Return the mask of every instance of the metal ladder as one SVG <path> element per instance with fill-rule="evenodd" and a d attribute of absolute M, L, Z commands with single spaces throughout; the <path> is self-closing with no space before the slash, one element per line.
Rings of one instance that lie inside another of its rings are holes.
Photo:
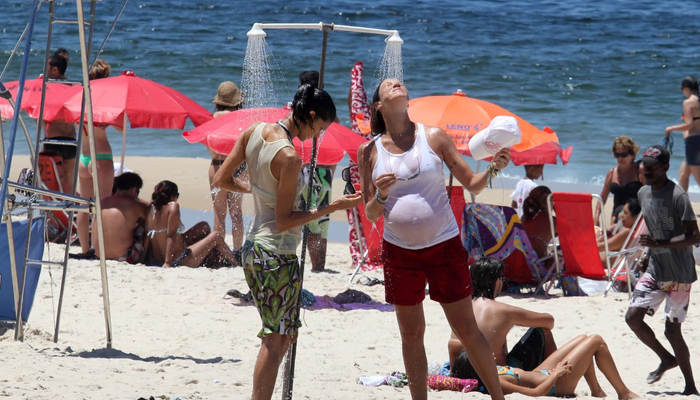
<path fill-rule="evenodd" d="M 20 116 L 21 101 L 36 14 L 40 4 L 38 0 L 33 0 L 29 21 L 26 30 L 26 40 L 15 111 L 12 123 L 10 143 L 4 159 L 4 167 L 0 192 L 0 213 L 7 224 L 7 231 L 16 315 L 15 340 L 24 341 L 24 332 L 22 316 L 23 301 L 26 279 L 26 268 L 30 265 L 51 265 L 63 267 L 59 299 L 53 339 L 57 343 L 67 273 L 74 212 L 87 212 L 93 214 L 97 236 L 96 246 L 99 250 L 106 333 L 106 348 L 112 348 L 112 328 L 106 265 L 104 255 L 104 239 L 100 199 L 96 195 L 94 200 L 75 196 L 75 183 L 69 195 L 41 188 L 38 170 L 38 152 L 32 158 L 32 170 L 34 174 L 33 186 L 24 185 L 8 180 L 13 155 L 17 126 Z M 55 18 L 55 0 L 49 0 L 49 24 L 47 36 L 42 87 L 41 109 L 38 116 L 34 150 L 39 149 L 41 144 L 46 143 L 74 146 L 80 151 L 84 127 L 88 138 L 91 158 L 95 159 L 96 152 L 93 125 L 92 102 L 88 74 L 89 69 L 88 56 L 91 51 L 96 0 L 91 0 L 89 22 L 84 19 L 83 0 L 76 0 L 77 20 L 65 20 Z M 43 116 L 48 75 L 48 60 L 51 53 L 52 28 L 54 24 L 78 24 L 82 80 L 61 83 L 83 84 L 83 101 L 79 126 L 75 141 L 61 141 L 42 139 Z M 34 215 L 34 210 L 57 211 L 67 212 L 69 223 L 63 260 L 59 262 L 43 260 L 29 259 L 30 237 L 31 228 L 27 230 L 25 251 L 23 257 L 25 265 L 21 278 L 18 277 L 13 245 L 14 237 L 12 230 L 12 211 L 25 208 L 31 225 Z M 97 170 L 97 163 L 92 163 L 93 187 L 95 193 L 99 193 L 99 176 Z M 9 187 L 33 194 L 27 199 L 19 199 L 16 195 L 7 193 Z M 73 172 L 74 184 L 77 179 L 79 164 L 77 161 Z M 39 196 L 49 196 L 56 200 L 44 200 Z M 89 31 L 86 40 L 86 27 Z"/>

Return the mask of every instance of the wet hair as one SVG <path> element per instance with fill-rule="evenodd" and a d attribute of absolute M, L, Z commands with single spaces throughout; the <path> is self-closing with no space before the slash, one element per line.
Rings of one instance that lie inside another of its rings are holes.
<path fill-rule="evenodd" d="M 384 82 L 382 81 L 377 87 L 372 98 L 372 102 L 370 108 L 370 112 L 371 118 L 370 123 L 372 134 L 374 136 L 382 134 L 386 132 L 386 125 L 382 114 L 377 108 L 379 104 L 379 92 L 381 85 Z"/>
<path fill-rule="evenodd" d="M 61 56 L 67 59 L 69 58 L 69 53 L 67 49 L 61 47 L 57 49 L 54 54 Z"/>
<path fill-rule="evenodd" d="M 629 136 L 621 135 L 622 136 L 617 136 L 614 140 L 612 147 L 612 151 L 615 152 L 616 148 L 621 147 L 631 152 L 633 156 L 636 156 L 640 149 L 639 145 Z"/>
<path fill-rule="evenodd" d="M 52 68 L 56 67 L 61 75 L 64 75 L 68 64 L 66 58 L 56 53 L 53 53 L 49 58 L 49 66 Z"/>
<path fill-rule="evenodd" d="M 628 207 L 631 214 L 631 215 L 636 216 L 640 214 L 642 210 L 641 211 L 641 206 L 637 198 L 629 198 L 626 203 Z"/>
<path fill-rule="evenodd" d="M 538 212 L 542 211 L 538 199 L 542 196 L 548 195 L 552 193 L 550 189 L 546 186 L 537 186 L 531 190 L 528 196 L 523 203 L 523 217 L 527 217 L 527 219 L 533 219 Z"/>
<path fill-rule="evenodd" d="M 171 202 L 172 197 L 178 195 L 178 186 L 172 181 L 165 180 L 160 182 L 154 187 L 154 191 L 152 195 L 152 199 L 151 204 L 157 209 L 155 210 L 159 210 L 164 206 Z"/>
<path fill-rule="evenodd" d="M 480 298 L 495 299 L 495 287 L 497 280 L 503 276 L 505 266 L 502 260 L 486 257 L 479 257 L 470 267 L 470 272 L 472 279 L 473 288 L 472 297 L 474 299 Z"/>
<path fill-rule="evenodd" d="M 89 78 L 90 80 L 106 78 L 108 77 L 111 71 L 111 67 L 105 60 L 101 59 L 97 59 L 93 64 L 90 69 L 89 74 Z"/>
<path fill-rule="evenodd" d="M 681 82 L 681 88 L 686 88 L 690 89 L 692 93 L 698 93 L 700 90 L 698 79 L 694 76 L 691 75 L 684 77 L 682 81 Z"/>
<path fill-rule="evenodd" d="M 133 188 L 141 189 L 143 185 L 142 178 L 138 174 L 131 172 L 125 172 L 115 178 L 112 192 L 113 194 L 117 191 L 124 190 L 129 190 Z"/>
<path fill-rule="evenodd" d="M 334 121 L 336 118 L 336 108 L 332 99 L 328 93 L 309 84 L 303 84 L 298 89 L 292 102 L 293 120 L 296 127 L 299 128 L 304 125 L 311 126 L 315 117 L 324 121 Z M 315 112 L 315 116 L 310 115 L 311 110 Z"/>
<path fill-rule="evenodd" d="M 300 73 L 299 78 L 299 85 L 309 84 L 317 88 L 318 88 L 320 79 L 319 72 L 314 70 L 304 71 Z"/>

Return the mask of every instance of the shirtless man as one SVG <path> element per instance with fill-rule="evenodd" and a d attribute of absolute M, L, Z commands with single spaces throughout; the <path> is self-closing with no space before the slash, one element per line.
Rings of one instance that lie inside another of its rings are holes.
<path fill-rule="evenodd" d="M 76 162 L 77 146 L 73 145 L 52 144 L 46 143 L 43 148 L 44 151 L 52 151 L 62 156 L 64 165 L 64 174 L 60 176 L 64 193 L 71 193 L 74 185 L 74 174 Z M 75 124 L 57 121 L 46 123 L 45 130 L 45 135 L 47 139 L 54 139 L 64 141 L 76 141 L 76 133 Z M 49 57 L 47 77 L 50 79 L 66 79 L 65 74 L 68 62 L 67 59 L 57 53 L 55 53 Z"/>
<path fill-rule="evenodd" d="M 495 297 L 499 295 L 503 285 L 504 263 L 499 260 L 484 257 L 479 259 L 470 266 L 473 285 L 472 302 L 474 313 L 478 327 L 484 334 L 491 348 L 497 365 L 506 365 L 530 371 L 539 364 L 557 349 L 551 330 L 554 326 L 554 319 L 550 314 L 534 312 L 514 306 L 495 301 Z M 509 354 L 507 346 L 507 335 L 513 326 L 522 326 L 531 328 L 513 348 Z M 455 361 L 463 350 L 463 346 L 453 332 L 448 346 L 450 365 L 454 366 Z"/>
<path fill-rule="evenodd" d="M 138 195 L 143 184 L 142 179 L 136 173 L 126 172 L 115 179 L 115 192 L 110 196 L 102 199 L 102 217 L 104 229 L 105 258 L 114 260 L 123 261 L 133 264 L 140 262 L 143 254 L 143 240 L 145 236 L 145 219 L 148 213 L 149 203 L 139 199 Z M 93 244 L 97 244 L 97 228 L 93 221 L 92 238 Z M 97 245 L 95 246 L 97 256 L 99 256 Z"/>

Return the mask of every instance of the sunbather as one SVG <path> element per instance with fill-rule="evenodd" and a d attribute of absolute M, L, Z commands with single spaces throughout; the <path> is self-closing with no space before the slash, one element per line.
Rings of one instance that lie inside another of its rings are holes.
<path fill-rule="evenodd" d="M 554 318 L 549 314 L 536 312 L 499 302 L 494 299 L 500 294 L 503 284 L 504 263 L 500 260 L 485 257 L 481 257 L 470 266 L 473 286 L 472 305 L 478 328 L 484 335 L 494 355 L 496 364 L 515 366 L 527 370 L 531 370 L 541 363 L 557 349 L 551 330 L 554 326 Z M 532 327 L 509 353 L 506 338 L 509 332 L 515 326 Z M 453 331 L 448 344 L 449 358 L 451 367 L 464 348 L 457 335 Z"/>
<path fill-rule="evenodd" d="M 619 218 L 621 223 L 621 227 L 614 235 L 610 229 L 606 234 L 608 235 L 608 251 L 620 251 L 626 239 L 629 235 L 632 227 L 641 211 L 641 207 L 637 199 L 628 199 L 624 206 Z M 604 238 L 601 234 L 598 238 L 598 249 L 601 253 L 601 260 L 603 261 L 603 265 L 606 265 L 605 260 L 605 249 Z"/>
<path fill-rule="evenodd" d="M 612 385 L 620 399 L 631 399 L 640 397 L 626 386 L 620 376 L 614 361 L 606 343 L 600 335 L 580 335 L 569 342 L 556 351 L 532 371 L 526 371 L 522 369 L 508 366 L 497 366 L 499 381 L 503 390 L 504 394 L 518 393 L 533 397 L 546 396 L 556 396 L 561 397 L 576 396 L 575 389 L 583 376 L 589 385 L 592 397 L 606 397 L 605 393 L 600 386 L 595 375 L 595 367 L 594 362 Z M 456 362 L 452 372 L 453 376 L 465 379 L 480 379 L 471 365 L 465 353 L 462 353 Z"/>
<path fill-rule="evenodd" d="M 212 231 L 208 223 L 202 221 L 186 231 L 180 219 L 180 209 L 177 200 L 179 196 L 177 184 L 166 180 L 158 183 L 154 189 L 151 206 L 146 222 L 147 235 L 146 242 L 146 247 L 150 255 L 151 263 L 167 268 L 180 266 L 199 267 L 207 260 L 206 266 L 217 268 L 224 265 L 236 265 L 237 263 L 231 250 L 217 231 Z"/>

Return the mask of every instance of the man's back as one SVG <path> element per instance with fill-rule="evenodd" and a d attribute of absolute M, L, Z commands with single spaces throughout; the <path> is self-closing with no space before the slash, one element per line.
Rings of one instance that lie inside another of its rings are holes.
<path fill-rule="evenodd" d="M 134 232 L 139 218 L 146 219 L 148 205 L 136 198 L 117 193 L 111 196 L 102 199 L 102 217 L 104 229 L 105 249 L 105 257 L 108 259 L 118 259 L 124 255 L 132 244 L 134 240 Z M 97 245 L 96 229 L 93 228 L 93 245 L 96 249 L 96 254 L 99 255 Z"/>

